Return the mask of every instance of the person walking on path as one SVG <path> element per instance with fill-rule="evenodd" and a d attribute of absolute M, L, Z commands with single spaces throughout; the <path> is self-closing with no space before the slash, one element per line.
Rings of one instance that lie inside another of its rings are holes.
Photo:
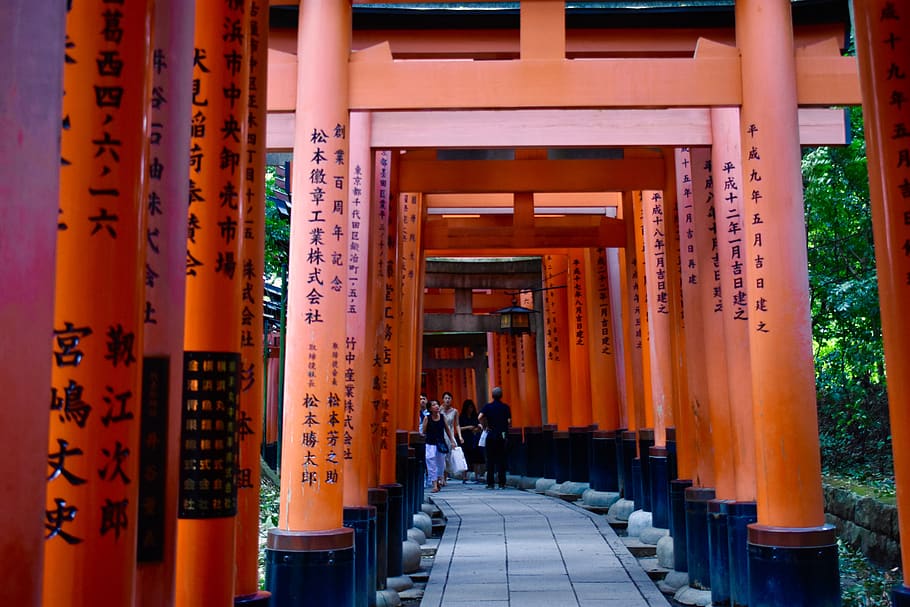
<path fill-rule="evenodd" d="M 453 405 L 453 396 L 450 392 L 444 391 L 442 397 L 442 403 L 441 414 L 445 422 L 450 435 L 454 437 L 449 444 L 449 451 L 446 455 L 446 471 L 443 472 L 443 477 L 442 486 L 445 486 L 448 476 L 447 470 L 451 467 L 452 450 L 463 443 L 463 439 L 458 421 L 459 414 Z"/>
<path fill-rule="evenodd" d="M 508 404 L 502 402 L 503 389 L 497 386 L 493 388 L 492 393 L 493 400 L 485 405 L 481 410 L 478 417 L 480 424 L 486 428 L 487 434 L 485 449 L 486 453 L 487 479 L 486 485 L 488 489 L 494 489 L 494 480 L 498 473 L 498 481 L 500 489 L 506 489 L 506 463 L 508 430 L 511 424 L 511 410 Z"/>
<path fill-rule="evenodd" d="M 463 403 L 458 423 L 463 440 L 463 448 L 468 466 L 464 473 L 463 479 L 463 483 L 467 482 L 469 473 L 472 469 L 475 475 L 475 480 L 479 480 L 478 471 L 478 467 L 482 462 L 483 454 L 481 449 L 478 444 L 481 429 L 478 418 L 478 414 L 476 406 L 472 399 L 465 399 Z"/>
<path fill-rule="evenodd" d="M 441 415 L 439 402 L 434 399 L 429 402 L 429 415 L 424 418 L 420 430 L 425 437 L 425 456 L 427 468 L 427 478 L 432 480 L 432 493 L 439 492 L 445 469 L 445 455 L 449 450 L 446 438 L 447 434 L 454 444 L 454 436 Z"/>

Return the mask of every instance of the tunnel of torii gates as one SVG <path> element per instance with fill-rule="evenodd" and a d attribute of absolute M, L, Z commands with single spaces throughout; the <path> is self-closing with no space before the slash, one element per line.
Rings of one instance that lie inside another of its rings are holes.
<path fill-rule="evenodd" d="M 845 143 L 844 106 L 863 104 L 902 536 L 910 533 L 907 309 L 910 304 L 908 89 L 910 10 L 905 3 L 873 0 L 852 6 L 857 57 L 841 56 L 851 24 L 847 1 L 743 0 L 698 10 L 631 11 L 572 8 L 557 0 L 526 0 L 497 10 L 420 10 L 406 1 L 394 9 L 327 0 L 269 7 L 261 0 L 4 0 L 0 15 L 3 62 L 0 264 L 3 388 L 2 595 L 16 605 L 265 605 L 268 593 L 257 590 L 259 450 L 268 377 L 262 327 L 265 152 L 292 152 L 294 201 L 288 286 L 279 522 L 267 537 L 267 586 L 274 604 L 367 605 L 401 568 L 400 537 L 422 491 L 407 472 L 420 388 L 483 401 L 491 384 L 504 385 L 523 471 L 607 484 L 666 527 L 678 514 L 676 498 L 729 518 L 729 584 L 737 605 L 839 605 L 835 537 L 823 514 L 800 171 L 800 146 Z M 534 309 L 531 335 L 496 332 L 482 314 L 512 304 Z M 606 455 L 564 468 L 561 454 L 580 438 Z M 691 565 L 690 583 L 710 584 L 708 577 Z M 899 586 L 893 603 L 908 605 L 909 588 Z"/>

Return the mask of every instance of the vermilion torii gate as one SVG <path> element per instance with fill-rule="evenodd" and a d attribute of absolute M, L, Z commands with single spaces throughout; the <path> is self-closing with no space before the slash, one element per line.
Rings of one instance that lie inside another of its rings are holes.
<path fill-rule="evenodd" d="M 432 30 L 405 29 L 412 3 L 384 9 L 330 0 L 303 0 L 284 22 L 285 2 L 273 2 L 273 28 L 258 0 L 116 2 L 109 0 L 8 0 L 0 11 L 6 64 L 0 69 L 4 198 L 0 237 L 4 385 L 11 397 L 0 435 L 6 445 L 2 563 L 8 597 L 21 605 L 212 605 L 264 603 L 251 572 L 258 467 L 245 447 L 259 432 L 257 330 L 261 324 L 260 247 L 266 78 L 268 147 L 295 153 L 285 430 L 280 525 L 269 537 L 269 585 L 281 605 L 302 594 L 322 604 L 358 605 L 372 594 L 362 532 L 374 506 L 402 500 L 396 456 L 416 403 L 425 256 L 547 255 L 570 271 L 602 249 L 613 309 L 617 396 L 612 412 L 585 409 L 585 387 L 562 360 L 546 367 L 545 386 L 560 385 L 573 402 L 546 409 L 561 431 L 595 421 L 636 431 L 641 469 L 676 443 L 680 479 L 692 479 L 696 494 L 755 505 L 757 522 L 749 527 L 749 605 L 838 604 L 836 550 L 822 511 L 799 166 L 799 145 L 843 143 L 842 114 L 822 108 L 863 103 L 866 117 L 901 526 L 907 536 L 907 427 L 903 310 L 907 299 L 904 208 L 910 164 L 904 123 L 910 15 L 899 2 L 855 2 L 859 60 L 842 56 L 845 3 L 739 0 L 733 22 L 617 30 L 558 0 L 523 0 L 518 9 L 454 22 L 445 10 Z M 515 150 L 512 155 L 455 160 L 444 149 Z M 791 15 L 821 8 L 841 9 L 841 18 L 805 23 Z M 550 154 L 547 149 L 613 149 L 612 154 Z M 483 208 L 478 217 L 451 217 L 433 210 Z M 551 319 L 561 338 L 574 334 L 567 317 Z M 617 208 L 616 216 L 577 212 L 585 206 Z M 575 312 L 589 302 L 580 295 L 561 304 Z M 706 222 L 714 214 L 718 267 Z M 894 604 L 908 605 L 910 589 L 899 587 Z M 583 350 L 574 348 L 572 364 L 585 366 Z M 388 577 L 396 575 L 392 537 Z M 504 15 L 505 27 L 481 28 Z M 651 496 L 644 482 L 635 500 Z"/>

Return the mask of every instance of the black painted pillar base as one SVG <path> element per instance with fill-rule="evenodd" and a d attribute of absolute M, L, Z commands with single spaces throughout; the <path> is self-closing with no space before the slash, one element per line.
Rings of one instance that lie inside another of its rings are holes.
<path fill-rule="evenodd" d="M 310 604 L 343 607 L 355 607 L 354 574 L 354 529 L 342 528 L 323 531 L 286 531 L 273 528 L 269 531 L 266 550 L 266 586 L 272 597 L 272 604 L 281 606 Z"/>
<path fill-rule="evenodd" d="M 407 472 L 407 483 L 405 492 L 406 500 L 405 514 L 407 527 L 410 527 L 410 516 L 417 511 L 418 505 L 418 490 L 416 449 L 412 447 L 408 447 Z"/>
<path fill-rule="evenodd" d="M 595 431 L 592 436 L 591 443 L 591 457 L 589 463 L 590 486 L 593 490 L 603 492 L 617 492 L 619 488 L 617 472 L 617 466 L 616 431 Z"/>
<path fill-rule="evenodd" d="M 686 517 L 686 535 L 687 561 L 690 587 L 702 590 L 710 590 L 710 573 L 707 519 L 707 502 L 715 498 L 715 492 L 714 488 L 694 487 L 685 489 Z"/>
<path fill-rule="evenodd" d="M 645 490 L 650 491 L 651 497 L 650 501 L 652 509 L 652 527 L 664 529 L 669 529 L 669 496 L 668 489 L 668 453 L 666 447 L 651 446 L 649 450 L 650 486 Z"/>
<path fill-rule="evenodd" d="M 416 466 L 415 478 L 413 482 L 415 494 L 414 501 L 414 513 L 418 513 L 422 511 L 421 507 L 424 502 L 425 496 L 425 482 L 426 460 L 425 437 L 418 432 L 411 432 L 409 436 L 409 445 L 414 449 Z"/>
<path fill-rule="evenodd" d="M 553 440 L 555 455 L 555 466 L 554 470 L 556 483 L 560 483 L 570 481 L 571 467 L 571 448 L 569 432 L 565 431 L 555 431 Z"/>
<path fill-rule="evenodd" d="M 784 528 L 753 524 L 748 529 L 750 607 L 776 607 L 780 605 L 791 607 L 841 607 L 838 553 L 835 528 L 828 524 L 810 528 Z"/>
<path fill-rule="evenodd" d="M 617 474 L 617 481 L 618 489 L 621 494 L 624 490 L 625 484 L 625 459 L 623 437 L 628 430 L 624 428 L 616 430 L 615 436 Z"/>
<path fill-rule="evenodd" d="M 271 593 L 264 591 L 259 591 L 253 594 L 235 597 L 234 602 L 234 606 L 253 607 L 268 607 L 271 600 Z"/>
<path fill-rule="evenodd" d="M 587 426 L 580 427 L 576 426 L 569 428 L 570 460 L 569 481 L 580 483 L 589 483 L 590 479 L 589 460 L 589 447 L 591 431 Z"/>
<path fill-rule="evenodd" d="M 893 607 L 910 607 L 910 588 L 903 585 L 893 587 L 891 597 Z"/>
<path fill-rule="evenodd" d="M 727 517 L 728 539 L 730 570 L 730 598 L 732 607 L 747 607 L 749 603 L 748 554 L 748 525 L 757 521 L 757 511 L 756 502 L 750 501 L 736 501 L 727 504 Z"/>
<path fill-rule="evenodd" d="M 711 597 L 713 607 L 725 607 L 730 605 L 730 560 L 728 538 L 728 500 L 714 499 L 708 502 L 707 506 L 708 512 L 707 516 Z"/>
<path fill-rule="evenodd" d="M 375 535 L 376 519 L 376 508 L 371 506 L 343 507 L 343 514 L 344 526 L 354 530 L 355 559 L 354 564 L 355 603 L 356 607 L 371 607 L 371 601 L 375 606 L 376 584 L 376 539 Z"/>
<path fill-rule="evenodd" d="M 388 490 L 377 487 L 368 489 L 368 503 L 376 509 L 376 590 L 385 590 L 388 571 Z"/>
<path fill-rule="evenodd" d="M 526 464 L 527 476 L 535 478 L 539 478 L 544 476 L 544 463 L 543 430 L 541 426 L 529 426 L 524 429 L 526 452 Z"/>
<path fill-rule="evenodd" d="M 678 476 L 677 453 L 676 431 L 675 427 L 668 427 L 665 431 L 666 438 L 667 460 L 667 474 L 669 481 L 675 480 Z"/>
<path fill-rule="evenodd" d="M 402 534 L 407 532 L 402 530 L 403 511 L 404 507 L 403 499 L 404 493 L 402 485 L 395 483 L 380 486 L 388 491 L 387 548 L 387 578 L 400 577 L 403 573 L 402 550 Z"/>
<path fill-rule="evenodd" d="M 654 430 L 650 428 L 643 428 L 638 431 L 638 436 L 639 448 L 638 452 L 640 461 L 642 484 L 643 491 L 641 497 L 641 508 L 646 512 L 652 512 L 651 495 L 651 480 L 649 451 L 650 447 L 655 446 Z M 638 504 L 638 498 L 636 498 L 636 504 Z"/>
<path fill-rule="evenodd" d="M 523 432 L 522 428 L 513 428 L 508 429 L 507 454 L 507 472 L 514 475 L 521 475 L 526 466 L 523 461 Z"/>
<path fill-rule="evenodd" d="M 635 501 L 635 490 L 636 488 L 633 476 L 633 463 L 637 455 L 637 436 L 635 431 L 625 431 L 622 435 L 622 454 L 623 476 L 623 497 L 628 500 Z"/>
<path fill-rule="evenodd" d="M 641 467 L 641 458 L 635 457 L 632 461 L 631 475 L 633 488 L 630 499 L 633 501 L 634 506 L 634 510 L 644 510 L 644 503 Z"/>
<path fill-rule="evenodd" d="M 542 427 L 542 437 L 541 441 L 542 445 L 543 473 L 543 478 L 556 479 L 556 465 L 555 434 L 557 430 L 557 426 L 552 424 L 547 424 Z"/>
<path fill-rule="evenodd" d="M 670 498 L 670 534 L 674 541 L 674 571 L 688 572 L 687 555 L 687 544 L 685 490 L 693 485 L 690 479 L 678 479 L 670 482 L 669 494 Z"/>

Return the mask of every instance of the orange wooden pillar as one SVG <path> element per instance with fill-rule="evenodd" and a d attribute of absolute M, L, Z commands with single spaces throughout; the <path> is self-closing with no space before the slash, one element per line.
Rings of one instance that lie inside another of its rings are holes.
<path fill-rule="evenodd" d="M 569 360 L 568 356 L 567 297 L 565 285 L 567 285 L 567 258 L 563 255 L 545 255 L 544 260 L 544 286 L 549 289 L 545 291 L 544 304 L 546 342 L 546 376 L 547 418 L 544 423 L 554 424 L 566 430 L 571 423 L 571 403 L 565 401 L 571 392 Z"/>
<path fill-rule="evenodd" d="M 0 185 L 5 193 L 3 203 L 5 220 L 0 223 L 0 284 L 6 285 L 0 308 L 0 325 L 5 333 L 0 355 L 0 381 L 5 391 L 4 422 L 0 430 L 0 442 L 8 451 L 4 454 L 4 480 L 0 492 L 5 517 L 0 525 L 0 567 L 4 573 L 4 597 L 12 604 L 33 607 L 42 606 L 42 594 L 45 536 L 44 521 L 46 480 L 53 472 L 46 458 L 48 441 L 47 388 L 51 372 L 52 342 L 46 338 L 54 331 L 54 275 L 60 188 L 60 136 L 62 109 L 63 62 L 66 19 L 58 3 L 17 0 L 7 3 L 0 17 L 0 28 L 19 35 L 0 38 L 0 51 L 9 61 L 0 74 L 0 121 L 5 127 L 0 138 Z"/>
<path fill-rule="evenodd" d="M 644 247 L 646 302 L 648 313 L 648 352 L 654 439 L 648 451 L 640 451 L 643 490 L 646 494 L 645 510 L 651 510 L 653 526 L 661 528 L 669 528 L 669 504 L 666 438 L 668 428 L 674 428 L 673 377 L 671 359 L 671 317 L 674 303 L 670 299 L 671 282 L 678 275 L 675 267 L 676 259 L 668 250 L 675 245 L 672 235 L 675 225 L 671 212 L 675 207 L 675 190 L 666 192 L 654 190 L 642 191 L 642 219 Z"/>
<path fill-rule="evenodd" d="M 910 296 L 910 262 L 905 247 L 910 238 L 906 213 L 906 201 L 910 194 L 910 146 L 907 141 L 905 104 L 910 97 L 906 74 L 910 68 L 907 49 L 910 42 L 910 11 L 904 4 L 875 0 L 868 2 L 854 2 L 857 46 L 862 88 L 871 200 L 886 364 L 895 476 L 898 505 L 899 527 L 903 537 L 910 537 L 910 451 L 907 446 L 910 441 L 910 375 L 905 340 L 910 331 L 905 314 Z M 892 603 L 898 607 L 910 606 L 910 585 L 906 581 L 892 590 Z M 902 561 L 904 572 L 910 565 L 910 541 L 902 543 Z"/>
<path fill-rule="evenodd" d="M 187 201 L 189 190 L 186 172 L 190 149 L 191 91 L 195 4 L 170 0 L 156 3 L 152 73 L 153 94 L 151 103 L 149 151 L 147 162 L 148 195 L 145 206 L 147 226 L 145 278 L 143 385 L 142 397 L 139 500 L 136 604 L 151 607 L 174 604 L 175 596 L 177 510 L 172 506 L 178 502 L 181 421 L 186 279 L 187 214 L 185 205 L 176 201 Z"/>
<path fill-rule="evenodd" d="M 741 121 L 743 175 L 751 175 L 746 196 L 747 233 L 752 375 L 763 380 L 752 383 L 756 435 L 763 437 L 756 448 L 758 523 L 749 527 L 751 604 L 825 605 L 839 603 L 839 581 L 835 529 L 824 521 L 808 290 L 806 245 L 797 112 L 796 78 L 791 9 L 789 0 L 754 0 L 736 3 L 736 42 L 740 51 L 743 94 Z"/>
<path fill-rule="evenodd" d="M 676 421 L 677 439 L 677 474 L 679 479 L 687 479 L 696 485 L 704 485 L 704 468 L 708 458 L 698 456 L 701 441 L 700 436 L 710 433 L 710 427 L 707 421 L 706 396 L 698 397 L 705 392 L 705 371 L 703 351 L 703 329 L 701 309 L 702 303 L 699 282 L 707 279 L 707 275 L 699 270 L 696 252 L 696 211 L 694 201 L 695 185 L 693 181 L 692 158 L 689 147 L 675 150 L 675 174 L 677 182 L 677 223 L 679 234 L 681 304 L 684 310 L 682 331 L 684 342 L 681 354 L 686 358 L 685 378 L 687 389 L 684 400 L 680 402 Z"/>
<path fill-rule="evenodd" d="M 343 447 L 344 473 L 344 525 L 355 530 L 355 604 L 364 607 L 374 601 L 377 587 L 376 572 L 376 507 L 370 504 L 369 489 L 378 483 L 378 474 L 374 462 L 377 458 L 369 430 L 374 418 L 370 400 L 368 376 L 375 337 L 375 324 L 367 325 L 370 312 L 368 292 L 370 263 L 369 235 L 371 222 L 370 207 L 372 175 L 372 153 L 370 148 L 371 118 L 369 113 L 352 113 L 351 118 L 350 157 L 348 183 L 349 195 L 347 274 L 344 291 L 346 299 L 346 333 L 344 353 L 344 424 L 339 439 Z"/>
<path fill-rule="evenodd" d="M 622 215 L 626 223 L 627 243 L 624 251 L 628 298 L 630 311 L 628 329 L 630 349 L 630 365 L 633 400 L 630 404 L 634 407 L 629 413 L 630 420 L 629 431 L 647 427 L 644 360 L 647 343 L 646 312 L 645 291 L 641 288 L 643 279 L 641 269 L 643 262 L 643 255 L 640 206 L 636 204 L 636 198 L 641 197 L 635 192 L 623 192 L 623 200 Z"/>
<path fill-rule="evenodd" d="M 666 427 L 673 427 L 672 380 L 670 354 L 670 321 L 671 305 L 669 295 L 670 272 L 668 268 L 668 243 L 671 238 L 669 231 L 673 224 L 665 210 L 664 191 L 642 191 L 642 214 L 646 276 L 645 280 L 648 317 L 648 338 L 651 397 L 656 447 L 665 445 Z"/>
<path fill-rule="evenodd" d="M 234 599 L 235 537 L 238 463 L 236 459 L 238 406 L 241 383 L 241 296 L 243 279 L 239 248 L 243 235 L 243 124 L 247 115 L 245 50 L 246 16 L 243 6 L 211 0 L 200 0 L 196 6 L 192 93 L 192 123 L 190 151 L 188 237 L 186 257 L 186 290 L 180 471 L 180 491 L 178 499 L 176 603 L 180 606 L 227 604 Z"/>
<path fill-rule="evenodd" d="M 611 307 L 614 311 L 611 326 L 614 338 L 613 342 L 615 347 L 617 389 L 618 393 L 618 428 L 623 429 L 628 428 L 629 407 L 628 403 L 633 400 L 631 381 L 631 360 L 629 346 L 627 340 L 627 327 L 630 323 L 628 304 L 630 300 L 626 293 L 627 285 L 625 278 L 625 248 L 612 248 L 605 251 L 607 263 L 607 278 L 609 282 L 609 295 Z"/>
<path fill-rule="evenodd" d="M 399 332 L 398 349 L 398 388 L 396 404 L 400 421 L 399 428 L 408 430 L 412 429 L 419 392 L 419 365 L 421 360 L 422 328 L 422 314 L 415 311 L 422 310 L 422 283 L 423 265 L 421 247 L 421 225 L 424 206 L 421 195 L 414 193 L 401 193 L 398 200 L 399 205 L 397 239 L 398 295 L 399 299 L 397 323 Z M 446 389 L 452 391 L 455 385 L 454 374 L 449 374 L 452 380 Z M 453 407 L 459 404 L 453 401 Z"/>
<path fill-rule="evenodd" d="M 743 192 L 748 189 L 740 168 L 741 162 L 738 109 L 732 108 L 713 108 L 711 112 L 712 122 L 712 166 L 714 170 L 714 206 L 721 289 L 723 296 L 722 310 L 730 408 L 731 452 L 735 473 L 735 488 L 733 494 L 722 497 L 751 502 L 755 500 L 755 444 L 752 402 L 752 381 L 749 351 L 748 318 L 748 273 L 745 247 L 746 241 L 745 224 L 750 218 L 745 214 Z"/>
<path fill-rule="evenodd" d="M 263 310 L 264 284 L 266 124 L 266 109 L 268 30 L 268 3 L 261 0 L 249 0 L 246 8 L 249 12 L 248 57 L 248 97 L 244 156 L 245 166 L 242 200 L 240 258 L 242 266 L 242 304 L 240 328 L 241 345 L 240 396 L 236 426 L 238 447 L 236 541 L 236 570 L 235 605 L 267 605 L 270 598 L 269 592 L 259 591 L 258 576 L 260 506 L 260 448 L 263 441 L 264 383 L 267 375 L 263 365 L 265 344 Z"/>
<path fill-rule="evenodd" d="M 568 325 L 569 329 L 568 352 L 569 356 L 571 396 L 571 424 L 578 427 L 588 426 L 593 423 L 590 360 L 588 346 L 590 340 L 589 323 L 586 307 L 589 294 L 585 281 L 585 249 L 570 249 L 568 253 L 567 280 Z M 581 483 L 588 479 L 579 479 Z"/>
<path fill-rule="evenodd" d="M 721 568 L 728 576 L 720 575 L 712 586 L 713 595 L 718 601 L 727 599 L 741 603 L 748 601 L 748 585 L 746 525 L 756 521 L 755 486 L 755 444 L 753 424 L 752 383 L 749 349 L 748 268 L 745 248 L 747 216 L 744 209 L 743 192 L 747 190 L 741 169 L 741 151 L 739 131 L 739 112 L 737 108 L 712 108 L 712 163 L 714 177 L 714 205 L 721 291 L 723 295 L 722 321 L 726 356 L 728 401 L 730 408 L 730 452 L 726 456 L 731 458 L 735 469 L 733 495 L 718 494 L 718 498 L 737 501 L 712 507 L 722 512 L 716 519 L 719 526 L 728 526 L 728 546 L 712 546 L 712 553 L 727 553 L 729 565 Z"/>
<path fill-rule="evenodd" d="M 376 256 L 373 305 L 376 306 L 377 334 L 371 390 L 374 398 L 374 448 L 378 453 L 380 490 L 373 493 L 379 503 L 384 501 L 387 516 L 384 535 L 379 530 L 377 546 L 377 587 L 385 590 L 387 578 L 402 576 L 402 536 L 407 532 L 403 527 L 403 486 L 397 482 L 397 427 L 410 423 L 400 419 L 394 402 L 397 384 L 397 319 L 398 299 L 397 294 L 398 278 L 395 270 L 397 205 L 392 203 L 396 169 L 392 153 L 383 150 L 375 155 L 373 188 L 375 229 L 371 230 Z"/>
<path fill-rule="evenodd" d="M 691 148 L 690 152 L 693 187 L 694 222 L 694 248 L 696 279 L 695 288 L 690 294 L 692 305 L 686 299 L 687 317 L 693 324 L 693 331 L 687 331 L 687 342 L 693 346 L 688 349 L 690 366 L 693 370 L 689 377 L 697 418 L 706 422 L 696 427 L 696 439 L 699 450 L 698 472 L 701 483 L 694 485 L 707 488 L 720 488 L 721 494 L 731 495 L 734 487 L 734 472 L 731 459 L 725 456 L 725 441 L 729 441 L 729 410 L 726 398 L 726 360 L 721 349 L 723 344 L 722 323 L 719 317 L 722 310 L 722 298 L 719 271 L 719 259 L 716 253 L 716 225 L 713 207 L 714 189 L 710 148 Z"/>
<path fill-rule="evenodd" d="M 354 530 L 342 526 L 344 444 L 338 439 L 344 431 L 344 374 L 345 332 L 346 278 L 349 159 L 348 63 L 351 41 L 351 8 L 348 3 L 310 0 L 301 3 L 298 31 L 298 56 L 294 178 L 297 194 L 291 228 L 284 431 L 282 449 L 281 504 L 278 528 L 270 531 L 267 548 L 267 585 L 275 604 L 290 604 L 304 600 L 316 604 L 354 606 Z"/>
<path fill-rule="evenodd" d="M 519 398 L 524 408 L 526 416 L 525 421 L 525 426 L 542 426 L 542 414 L 540 394 L 540 386 L 536 347 L 536 340 L 534 334 L 524 334 L 519 337 L 517 345 L 517 359 L 519 382 Z M 521 293 L 519 297 L 519 305 L 534 310 L 533 293 Z"/>
<path fill-rule="evenodd" d="M 145 126 L 148 109 L 148 70 L 151 11 L 146 1 L 120 7 L 116 24 L 105 19 L 106 4 L 101 0 L 78 3 L 67 11 L 66 47 L 57 255 L 49 434 L 47 450 L 43 605 L 130 605 L 134 598 L 138 506 L 143 282 L 145 226 L 140 197 L 145 171 Z"/>
<path fill-rule="evenodd" d="M 373 282 L 373 294 L 371 305 L 375 308 L 377 333 L 372 369 L 371 391 L 375 416 L 373 438 L 378 453 L 379 479 L 381 484 L 395 484 L 395 447 L 394 434 L 397 422 L 397 413 L 392 407 L 390 398 L 393 367 L 394 341 L 394 298 L 395 289 L 392 238 L 390 234 L 390 222 L 391 152 L 377 152 L 374 165 L 375 178 L 373 182 L 373 194 L 371 240 L 375 258 L 371 275 Z"/>
<path fill-rule="evenodd" d="M 611 303 L 607 258 L 605 249 L 585 249 L 585 281 L 588 288 L 585 313 L 588 320 L 588 351 L 591 373 L 592 421 L 602 430 L 615 430 L 620 427 L 619 402 L 615 342 L 612 325 L 614 312 Z"/>

